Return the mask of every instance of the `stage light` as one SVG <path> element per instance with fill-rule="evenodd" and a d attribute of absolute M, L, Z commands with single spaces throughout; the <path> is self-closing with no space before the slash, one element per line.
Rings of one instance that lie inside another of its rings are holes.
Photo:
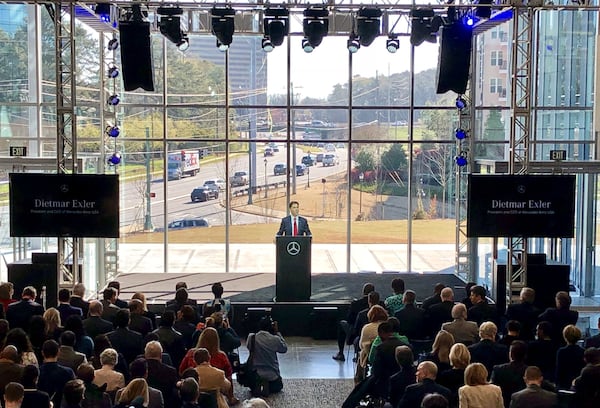
<path fill-rule="evenodd" d="M 474 24 L 474 18 L 470 15 L 466 15 L 464 18 L 464 24 L 469 27 L 472 27 Z"/>
<path fill-rule="evenodd" d="M 116 165 L 120 164 L 121 160 L 121 153 L 119 152 L 114 152 L 107 160 L 108 164 L 112 166 L 116 166 Z"/>
<path fill-rule="evenodd" d="M 357 34 L 351 33 L 349 38 L 347 41 L 347 48 L 350 53 L 355 53 L 359 50 L 360 46 L 360 43 L 356 35 Z"/>
<path fill-rule="evenodd" d="M 464 140 L 467 136 L 467 132 L 463 129 L 461 128 L 459 128 L 455 130 L 455 135 L 456 139 L 460 140 Z"/>
<path fill-rule="evenodd" d="M 441 26 L 437 23 L 441 20 L 436 20 L 434 25 L 434 17 L 435 15 L 433 9 L 429 8 L 412 9 L 410 13 L 411 17 L 411 30 L 410 41 L 413 46 L 421 45 L 425 41 L 436 43 L 437 41 L 437 32 Z"/>
<path fill-rule="evenodd" d="M 288 34 L 289 30 L 288 22 L 289 18 L 289 10 L 285 8 L 267 8 L 265 11 L 265 16 L 263 23 L 264 38 L 262 42 L 263 50 L 269 52 L 273 50 L 275 46 L 281 46 L 285 38 Z"/>
<path fill-rule="evenodd" d="M 120 134 L 120 128 L 117 126 L 110 126 L 110 125 L 106 127 L 105 132 L 107 135 L 108 136 L 112 138 L 117 138 Z"/>
<path fill-rule="evenodd" d="M 117 67 L 112 63 L 111 62 L 108 66 L 107 76 L 113 79 L 119 76 L 119 71 Z"/>
<path fill-rule="evenodd" d="M 456 98 L 455 105 L 457 108 L 457 109 L 461 110 L 461 111 L 467 107 L 467 101 L 460 95 Z"/>
<path fill-rule="evenodd" d="M 114 38 L 109 41 L 107 46 L 108 50 L 116 50 L 119 46 L 119 41 L 115 38 Z"/>
<path fill-rule="evenodd" d="M 457 166 L 462 167 L 466 166 L 468 164 L 467 160 L 467 156 L 466 152 L 462 151 L 459 155 L 455 157 L 455 162 Z"/>
<path fill-rule="evenodd" d="M 386 47 L 389 53 L 396 53 L 400 47 L 399 40 L 395 34 L 390 34 L 386 42 Z"/>
<path fill-rule="evenodd" d="M 189 40 L 187 35 L 181 28 L 181 20 L 180 15 L 183 15 L 183 10 L 178 7 L 158 7 L 157 12 L 161 17 L 158 24 L 161 34 L 173 43 L 182 51 L 188 50 L 189 45 Z"/>
<path fill-rule="evenodd" d="M 380 19 L 382 12 L 378 7 L 361 7 L 358 12 L 357 23 L 357 32 L 361 46 L 369 46 L 380 34 L 380 29 L 381 23 Z"/>
<path fill-rule="evenodd" d="M 491 17 L 493 0 L 478 0 L 475 4 L 485 5 L 476 7 L 475 11 L 475 15 L 478 17 L 488 19 Z"/>
<path fill-rule="evenodd" d="M 118 95 L 116 94 L 110 95 L 107 101 L 108 105 L 115 106 L 119 104 L 120 103 L 120 99 Z"/>
<path fill-rule="evenodd" d="M 304 38 L 302 45 L 305 52 L 312 52 L 316 47 L 320 45 L 323 39 L 328 33 L 329 22 L 328 18 L 329 12 L 327 8 L 320 6 L 313 6 L 304 10 L 303 28 Z"/>
<path fill-rule="evenodd" d="M 211 30 L 213 35 L 215 35 L 217 47 L 220 51 L 224 51 L 228 50 L 232 42 L 235 28 L 234 23 L 235 10 L 230 7 L 214 7 L 211 11 Z"/>
<path fill-rule="evenodd" d="M 97 3 L 94 10 L 96 15 L 98 15 L 103 22 L 110 22 L 111 6 L 109 3 Z"/>

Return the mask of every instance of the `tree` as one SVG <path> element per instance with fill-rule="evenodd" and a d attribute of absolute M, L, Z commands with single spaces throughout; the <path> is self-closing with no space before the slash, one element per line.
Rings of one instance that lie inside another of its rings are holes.
<path fill-rule="evenodd" d="M 401 181 L 407 172 L 408 164 L 406 154 L 401 144 L 397 143 L 393 143 L 390 149 L 384 152 L 381 157 L 381 162 L 382 170 L 393 180 L 397 183 L 402 183 Z"/>
<path fill-rule="evenodd" d="M 505 141 L 505 130 L 504 125 L 502 122 L 501 110 L 495 109 L 490 111 L 485 122 L 484 129 L 483 140 L 487 142 L 495 142 L 495 144 L 488 144 L 478 143 L 476 150 L 476 157 L 489 159 L 500 160 L 504 159 Z"/>
<path fill-rule="evenodd" d="M 420 156 L 421 163 L 423 168 L 426 169 L 428 175 L 440 185 L 442 189 L 442 212 L 441 217 L 446 218 L 446 198 L 447 192 L 453 172 L 452 170 L 454 165 L 453 159 L 455 148 L 453 144 L 447 144 L 435 143 L 431 144 L 423 145 Z"/>
<path fill-rule="evenodd" d="M 364 173 L 364 172 L 371 171 L 375 169 L 375 161 L 373 153 L 365 149 L 361 149 L 356 156 L 355 160 L 357 163 L 357 170 Z"/>

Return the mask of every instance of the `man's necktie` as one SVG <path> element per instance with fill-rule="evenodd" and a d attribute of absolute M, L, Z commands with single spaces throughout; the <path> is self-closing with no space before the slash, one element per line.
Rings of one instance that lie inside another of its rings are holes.
<path fill-rule="evenodd" d="M 293 236 L 297 236 L 298 235 L 298 231 L 296 217 L 294 217 L 293 222 Z"/>

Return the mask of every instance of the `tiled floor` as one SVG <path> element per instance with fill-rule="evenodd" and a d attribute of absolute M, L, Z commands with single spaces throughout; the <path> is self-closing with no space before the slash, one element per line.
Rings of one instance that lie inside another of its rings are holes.
<path fill-rule="evenodd" d="M 281 374 L 283 378 L 309 378 L 332 379 L 344 379 L 353 378 L 354 374 L 354 364 L 352 361 L 352 351 L 345 362 L 339 362 L 330 358 L 337 353 L 337 343 L 332 340 L 325 341 L 302 337 L 291 337 L 286 339 L 288 346 L 288 352 L 285 354 L 279 354 L 279 361 Z M 243 344 L 240 350 L 240 357 L 241 361 L 245 361 L 249 352 Z"/>

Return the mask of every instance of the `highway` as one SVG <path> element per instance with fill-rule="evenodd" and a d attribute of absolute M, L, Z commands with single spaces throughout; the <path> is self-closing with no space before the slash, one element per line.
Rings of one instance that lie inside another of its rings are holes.
<path fill-rule="evenodd" d="M 225 179 L 225 160 L 201 161 L 200 171 L 196 176 L 185 177 L 179 180 L 171 180 L 167 181 L 168 199 L 166 204 L 167 218 L 167 223 L 186 217 L 201 217 L 206 219 L 210 225 L 225 225 L 225 209 L 221 202 L 225 199 L 225 191 L 221 192 L 218 200 L 211 200 L 207 202 L 192 202 L 190 198 L 191 191 L 196 187 L 203 185 L 204 180 L 219 178 Z M 146 219 L 146 203 L 144 199 L 144 194 L 146 187 L 146 180 L 138 180 L 129 182 L 121 183 L 121 202 L 120 223 L 122 230 L 130 228 L 132 232 L 140 230 Z M 286 181 L 286 175 L 274 176 L 273 171 L 274 164 L 287 162 L 287 151 L 283 144 L 279 144 L 279 152 L 275 152 L 273 156 L 263 158 L 263 144 L 257 144 L 256 175 L 256 186 Z M 164 192 L 165 186 L 163 178 L 155 175 L 151 183 L 151 205 L 150 209 L 152 228 L 164 228 L 165 198 Z M 311 182 L 319 183 L 321 179 L 334 174 L 347 171 L 347 150 L 339 148 L 335 152 L 340 160 L 338 165 L 323 167 L 321 162 L 310 168 L 310 175 L 297 176 L 297 186 L 304 186 L 309 176 Z M 267 222 L 267 217 L 233 211 L 231 215 L 233 224 L 250 224 Z M 230 176 L 236 171 L 246 171 L 250 174 L 248 164 L 249 160 L 248 154 L 233 157 L 229 160 Z M 302 149 L 296 148 L 296 160 L 299 164 L 305 154 Z M 314 154 L 321 152 L 321 148 L 311 147 L 310 151 Z M 232 193 L 243 188 L 239 187 L 231 187 Z M 266 167 L 267 172 L 265 181 L 265 158 L 267 162 Z M 303 145 L 304 150 L 309 148 Z"/>

